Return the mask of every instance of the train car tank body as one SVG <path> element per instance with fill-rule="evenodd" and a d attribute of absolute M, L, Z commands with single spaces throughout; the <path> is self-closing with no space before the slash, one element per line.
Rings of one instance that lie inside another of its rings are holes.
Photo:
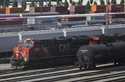
<path fill-rule="evenodd" d="M 89 45 L 80 47 L 80 48 L 77 53 L 77 57 L 80 65 L 80 69 L 83 67 L 88 69 L 93 68 L 94 68 L 97 66 L 95 65 L 101 63 L 114 62 L 114 64 L 118 63 L 119 64 L 123 64 L 124 62 L 123 63 L 125 56 L 125 49 L 124 51 L 125 47 L 125 42 L 119 41 L 121 42 L 115 42 L 111 43 L 103 44 Z"/>

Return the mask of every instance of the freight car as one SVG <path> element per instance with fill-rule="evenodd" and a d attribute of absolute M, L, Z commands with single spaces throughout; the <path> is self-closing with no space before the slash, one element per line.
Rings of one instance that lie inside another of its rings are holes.
<path fill-rule="evenodd" d="M 86 69 L 92 69 L 96 67 L 96 64 L 102 63 L 113 62 L 115 66 L 116 64 L 123 65 L 124 65 L 125 53 L 125 49 L 124 51 L 125 47 L 125 42 L 123 41 L 115 41 L 117 42 L 108 43 L 104 44 L 104 43 L 99 44 L 95 44 L 83 46 L 80 47 L 77 53 L 77 57 L 79 62 L 80 68 L 79 66 L 80 70 L 84 67 Z"/>

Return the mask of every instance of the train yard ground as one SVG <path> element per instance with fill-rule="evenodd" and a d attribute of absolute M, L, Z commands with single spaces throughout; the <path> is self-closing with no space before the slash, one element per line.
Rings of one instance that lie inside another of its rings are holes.
<path fill-rule="evenodd" d="M 80 71 L 78 67 L 74 66 L 64 66 L 51 68 L 39 69 L 26 69 L 24 70 L 20 69 L 16 70 L 11 68 L 10 65 L 11 64 L 0 64 L 0 82 L 125 82 L 125 66 L 115 66 L 111 63 L 108 64 L 98 65 L 96 69 L 92 70 L 84 70 Z"/>

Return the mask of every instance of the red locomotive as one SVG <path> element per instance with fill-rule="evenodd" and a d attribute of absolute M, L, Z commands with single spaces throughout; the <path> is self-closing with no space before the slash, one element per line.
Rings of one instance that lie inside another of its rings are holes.
<path fill-rule="evenodd" d="M 76 52 L 78 49 L 80 45 L 87 44 L 87 42 L 88 42 L 86 38 L 74 37 L 75 38 L 71 37 L 73 38 L 61 38 L 49 40 L 26 40 L 26 43 L 25 41 L 21 43 L 18 43 L 18 44 L 14 49 L 11 61 L 11 65 L 14 66 L 23 66 L 27 67 L 30 66 L 34 67 L 37 66 L 37 67 L 41 65 L 45 67 L 46 66 L 53 66 L 69 64 L 73 64 L 75 62 L 76 58 L 75 55 L 76 57 Z M 20 50 L 20 52 L 18 48 L 22 48 Z"/>

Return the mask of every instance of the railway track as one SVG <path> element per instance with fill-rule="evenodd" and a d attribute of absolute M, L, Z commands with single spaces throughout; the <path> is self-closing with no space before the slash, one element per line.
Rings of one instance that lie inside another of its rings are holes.
<path fill-rule="evenodd" d="M 103 66 L 95 68 L 97 69 L 91 70 L 85 70 L 81 71 L 77 68 L 73 66 L 67 66 L 52 68 L 42 69 L 38 69 L 22 70 L 12 70 L 14 69 L 2 70 L 0 72 L 0 82 L 40 82 L 38 81 L 43 82 L 125 82 L 125 66 L 117 66 L 109 65 L 107 66 Z"/>

